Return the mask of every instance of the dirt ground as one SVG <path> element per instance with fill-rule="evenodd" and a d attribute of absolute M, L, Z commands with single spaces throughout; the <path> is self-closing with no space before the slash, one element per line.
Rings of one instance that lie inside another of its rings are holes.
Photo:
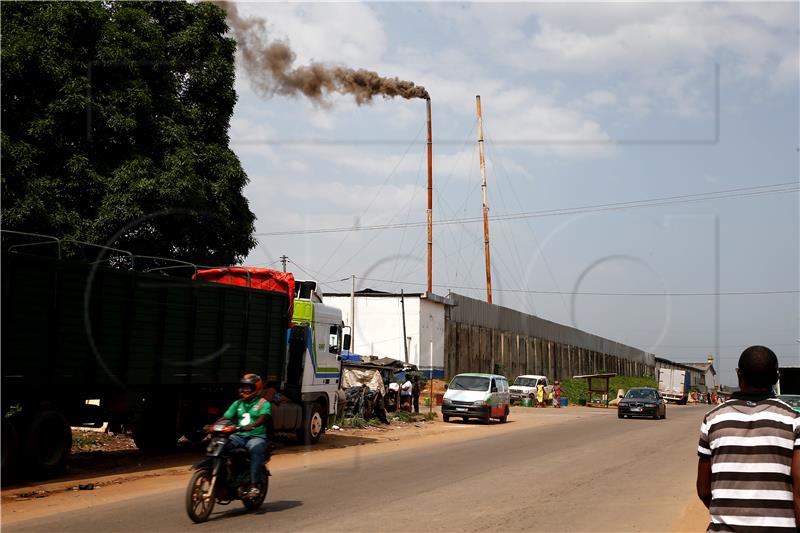
<path fill-rule="evenodd" d="M 182 472 L 203 457 L 205 444 L 181 441 L 176 452 L 167 454 L 150 454 L 139 451 L 130 436 L 125 434 L 115 435 L 101 432 L 73 429 L 73 447 L 65 473 L 54 479 L 39 481 L 27 481 L 3 480 L 2 497 L 3 507 L 10 502 L 45 498 L 55 493 L 72 490 L 94 490 L 104 486 L 121 484 L 132 480 L 167 475 L 176 469 Z M 321 441 L 313 446 L 298 445 L 289 438 L 277 440 L 274 456 L 307 454 L 319 450 L 340 449 L 379 443 L 403 440 L 424 434 L 436 433 L 437 421 L 441 430 L 441 417 L 428 421 L 424 420 L 424 415 L 428 410 L 422 408 L 417 420 L 405 422 L 389 414 L 390 425 L 372 425 L 364 428 L 336 427 L 336 429 L 329 428 Z"/>

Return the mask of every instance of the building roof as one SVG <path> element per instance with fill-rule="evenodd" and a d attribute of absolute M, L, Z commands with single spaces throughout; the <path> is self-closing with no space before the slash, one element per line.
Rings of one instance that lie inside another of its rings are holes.
<path fill-rule="evenodd" d="M 716 376 L 716 372 L 713 367 L 713 363 L 704 362 L 702 363 L 684 363 L 688 366 L 695 368 L 704 372 L 710 370 Z"/>
<path fill-rule="evenodd" d="M 387 292 L 376 290 L 370 288 L 366 288 L 353 293 L 353 297 L 384 298 L 398 298 L 403 297 L 424 299 L 445 305 L 455 305 L 446 298 L 433 293 L 424 292 L 406 293 Z M 325 293 L 325 297 L 349 297 L 352 295 L 348 292 L 346 293 Z"/>

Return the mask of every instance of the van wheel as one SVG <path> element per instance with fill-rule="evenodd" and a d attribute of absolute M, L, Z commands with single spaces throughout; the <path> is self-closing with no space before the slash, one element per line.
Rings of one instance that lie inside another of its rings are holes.
<path fill-rule="evenodd" d="M 443 414 L 442 416 L 443 422 L 448 423 L 450 420 L 450 416 L 448 415 Z"/>
<path fill-rule="evenodd" d="M 499 419 L 500 423 L 506 423 L 508 419 L 509 412 L 509 408 L 507 406 L 505 409 L 504 415 Z"/>

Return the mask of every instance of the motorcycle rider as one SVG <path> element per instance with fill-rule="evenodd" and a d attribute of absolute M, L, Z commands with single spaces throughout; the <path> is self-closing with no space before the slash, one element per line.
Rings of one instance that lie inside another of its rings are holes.
<path fill-rule="evenodd" d="M 227 447 L 232 448 L 246 448 L 250 455 L 250 487 L 246 495 L 250 499 L 258 496 L 260 491 L 257 484 L 260 480 L 262 467 L 267 450 L 267 433 L 268 417 L 271 417 L 271 406 L 269 401 L 259 395 L 264 384 L 257 374 L 248 373 L 243 376 L 240 381 L 239 393 L 240 399 L 235 401 L 223 414 L 223 419 L 228 419 L 241 426 L 241 430 L 230 437 Z"/>

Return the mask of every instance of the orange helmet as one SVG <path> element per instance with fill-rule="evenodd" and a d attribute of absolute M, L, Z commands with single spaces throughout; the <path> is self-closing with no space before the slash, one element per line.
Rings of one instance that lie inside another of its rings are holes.
<path fill-rule="evenodd" d="M 249 373 L 243 376 L 240 381 L 240 399 L 247 400 L 254 398 L 261 391 L 263 384 L 261 377 L 255 374 Z M 245 385 L 250 386 L 252 389 L 250 393 L 243 393 L 241 387 Z"/>

